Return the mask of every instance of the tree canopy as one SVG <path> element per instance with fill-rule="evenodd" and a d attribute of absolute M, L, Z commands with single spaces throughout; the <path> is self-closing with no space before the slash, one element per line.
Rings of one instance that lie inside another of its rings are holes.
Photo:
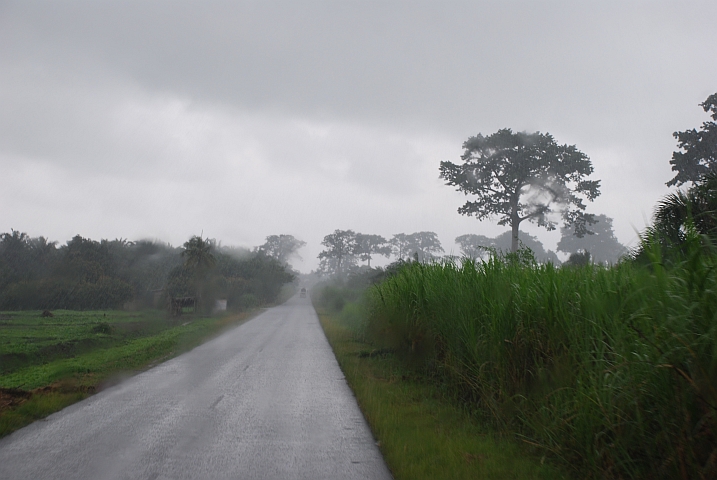
<path fill-rule="evenodd" d="M 267 236 L 264 244 L 259 247 L 259 250 L 265 253 L 266 255 L 275 259 L 281 264 L 287 264 L 289 260 L 292 256 L 298 256 L 297 251 L 306 245 L 306 242 L 297 239 L 292 235 L 282 234 L 280 235 L 273 235 Z"/>
<path fill-rule="evenodd" d="M 398 260 L 402 260 L 410 254 L 409 249 L 409 242 L 405 233 L 400 233 L 398 234 L 394 234 L 389 242 L 392 249 L 392 253 Z"/>
<path fill-rule="evenodd" d="M 557 250 L 570 254 L 575 254 L 589 252 L 590 256 L 588 258 L 597 263 L 615 263 L 624 255 L 628 253 L 628 249 L 620 243 L 615 236 L 613 228 L 613 219 L 604 215 L 598 215 L 595 217 L 596 223 L 591 226 L 592 234 L 581 237 L 576 236 L 573 229 L 566 227 L 561 228 L 562 237 L 557 246 Z"/>
<path fill-rule="evenodd" d="M 494 245 L 494 239 L 488 237 L 483 235 L 473 234 L 465 234 L 455 238 L 455 243 L 458 244 L 463 256 L 474 259 L 483 258 Z"/>
<path fill-rule="evenodd" d="M 61 247 L 43 237 L 31 238 L 26 234 L 14 230 L 0 235 L 0 309 L 95 309 L 118 308 L 131 304 L 137 307 L 161 307 L 162 295 L 179 296 L 202 295 L 206 309 L 211 309 L 215 298 L 227 299 L 230 308 L 238 308 L 273 301 L 284 283 L 292 281 L 293 275 L 274 259 L 260 253 L 232 247 L 217 247 L 215 241 L 195 236 L 185 243 L 182 250 L 166 244 L 143 240 L 134 242 L 121 239 L 96 241 L 77 235 Z"/>
<path fill-rule="evenodd" d="M 414 258 L 422 262 L 429 261 L 436 258 L 438 254 L 444 252 L 436 233 L 427 231 L 417 232 L 409 234 L 402 233 L 394 234 L 390 242 L 392 253 L 399 261 L 405 258 Z"/>
<path fill-rule="evenodd" d="M 438 254 L 445 252 L 436 233 L 428 231 L 423 231 L 406 235 L 405 238 L 406 243 L 405 247 L 410 256 L 413 256 L 418 262 L 426 262 L 437 258 Z"/>
<path fill-rule="evenodd" d="M 319 253 L 318 257 L 321 261 L 320 270 L 333 275 L 340 276 L 350 267 L 356 265 L 356 233 L 351 230 L 341 230 L 337 229 L 331 234 L 326 235 L 321 243 L 326 249 Z"/>
<path fill-rule="evenodd" d="M 586 207 L 584 200 L 593 201 L 599 194 L 599 181 L 586 179 L 594 170 L 588 157 L 574 146 L 558 145 L 550 134 L 521 132 L 515 133 L 510 129 L 503 129 L 487 137 L 480 134 L 469 138 L 463 145 L 462 165 L 444 161 L 440 164 L 440 176 L 450 185 L 467 195 L 476 195 L 476 200 L 469 200 L 457 210 L 461 214 L 473 216 L 480 220 L 497 216 L 499 225 L 509 225 L 511 229 L 511 251 L 517 251 L 519 244 L 519 225 L 525 220 L 536 223 L 549 230 L 554 230 L 557 224 L 553 214 L 559 213 L 566 224 L 572 226 L 579 235 L 585 234 L 593 220 L 592 216 L 584 212 Z"/>
<path fill-rule="evenodd" d="M 356 244 L 354 253 L 357 254 L 362 261 L 366 261 L 369 268 L 371 265 L 371 260 L 373 255 L 381 255 L 386 257 L 390 256 L 392 251 L 391 246 L 384 237 L 378 235 L 357 233 L 355 238 Z"/>
<path fill-rule="evenodd" d="M 667 186 L 679 186 L 688 182 L 698 182 L 708 173 L 717 171 L 717 93 L 709 96 L 703 103 L 699 104 L 705 112 L 711 112 L 712 121 L 704 121 L 699 130 L 691 129 L 672 134 L 678 141 L 678 148 L 682 150 L 674 152 L 671 159 L 672 171 L 677 172 L 674 178 L 667 182 Z"/>
<path fill-rule="evenodd" d="M 185 260 L 185 265 L 190 268 L 198 270 L 205 270 L 213 268 L 217 262 L 214 254 L 215 246 L 215 241 L 208 239 L 204 239 L 200 236 L 192 236 L 188 241 L 184 243 L 181 255 Z"/>

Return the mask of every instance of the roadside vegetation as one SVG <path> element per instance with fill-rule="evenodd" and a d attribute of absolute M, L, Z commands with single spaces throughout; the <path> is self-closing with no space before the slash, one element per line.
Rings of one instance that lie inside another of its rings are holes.
<path fill-rule="evenodd" d="M 549 229 L 557 227 L 547 215 L 573 181 L 589 201 L 598 195 L 598 182 L 580 180 L 593 171 L 585 156 L 572 147 L 563 146 L 577 173 L 563 170 L 559 150 L 539 148 L 542 141 L 552 142 L 552 137 L 533 137 L 502 130 L 493 135 L 472 137 L 464 145 L 463 165 L 442 162 L 441 174 L 448 184 L 477 197 L 459 209 L 459 213 L 478 216 L 502 215 L 500 223 L 512 226 L 510 253 L 497 250 L 498 240 L 469 234 L 457 239 L 466 257 L 426 261 L 398 261 L 385 270 L 365 270 L 363 297 L 351 289 L 326 288 L 316 303 L 336 312 L 334 322 L 350 331 L 343 365 L 346 373 L 357 371 L 354 387 L 362 404 L 362 383 L 382 378 L 408 391 L 416 378 L 459 408 L 477 425 L 520 442 L 575 477 L 621 479 L 717 478 L 717 160 L 715 156 L 715 122 L 705 122 L 701 129 L 674 133 L 681 143 L 671 162 L 676 175 L 668 184 L 690 186 L 667 196 L 655 208 L 654 223 L 642 234 L 639 247 L 626 254 L 612 236 L 611 218 L 584 213 L 584 204 L 574 196 L 574 211 L 565 211 L 560 251 L 574 251 L 561 267 L 552 262 L 539 263 L 531 249 L 521 248 L 519 224 L 526 219 Z M 387 439 L 386 456 L 393 468 L 421 455 L 396 453 L 396 443 L 381 421 L 373 419 L 374 431 Z M 397 407 L 391 398 L 374 395 L 380 405 L 364 409 L 369 420 Z M 338 285 L 358 286 L 359 270 L 351 276 L 335 276 Z M 701 105 L 717 121 L 717 93 Z M 542 196 L 528 195 L 531 188 L 552 188 L 562 181 L 564 185 Z M 601 237 L 593 256 L 585 246 L 590 234 Z M 370 369 L 390 360 L 393 371 L 385 376 Z M 405 407 L 415 404 L 407 397 L 397 403 Z M 446 461 L 453 453 L 447 450 L 437 462 Z M 339 328 L 324 320 L 326 330 Z M 526 171 L 536 177 L 526 181 Z"/>
<path fill-rule="evenodd" d="M 354 277 L 354 282 L 347 287 L 325 286 L 314 289 L 314 301 L 322 326 L 362 410 L 379 442 L 379 446 L 395 478 L 416 480 L 441 478 L 464 479 L 486 478 L 493 479 L 552 479 L 567 478 L 534 449 L 485 426 L 481 419 L 455 399 L 454 395 L 441 383 L 436 383 L 431 376 L 406 364 L 401 356 L 391 349 L 379 348 L 365 337 L 364 323 L 366 319 L 361 297 L 360 277 Z"/>
<path fill-rule="evenodd" d="M 717 392 L 715 388 L 717 337 L 717 273 L 714 255 L 706 255 L 699 244 L 690 249 L 688 257 L 666 268 L 658 256 L 646 267 L 628 262 L 609 268 L 594 265 L 560 268 L 507 258 L 426 265 L 412 264 L 366 293 L 369 313 L 364 332 L 377 348 L 393 350 L 410 364 L 453 386 L 457 395 L 501 431 L 508 431 L 585 478 L 712 478 L 715 474 Z"/>
<path fill-rule="evenodd" d="M 285 262 L 302 243 L 286 235 L 280 236 L 282 243 L 269 251 L 265 245 L 254 250 L 219 247 L 216 242 L 195 235 L 180 248 L 153 242 L 95 241 L 77 236 L 60 248 L 43 238 L 31 238 L 21 232 L 0 234 L 0 437 L 58 410 L 126 377 L 192 348 L 224 330 L 247 319 L 260 307 L 283 301 L 293 293 L 293 274 Z"/>
<path fill-rule="evenodd" d="M 288 255 L 278 249 L 268 252 L 260 247 L 254 250 L 218 246 L 215 240 L 194 236 L 178 249 L 163 243 L 142 240 L 134 242 L 121 239 L 97 241 L 77 236 L 61 246 L 42 237 L 33 238 L 14 230 L 0 235 L 0 310 L 53 310 L 60 309 L 83 310 L 163 308 L 171 297 L 194 297 L 202 313 L 211 313 L 217 299 L 226 299 L 228 308 L 241 309 L 272 302 L 280 292 L 282 285 L 292 281 L 294 277 L 287 264 L 277 258 L 285 259 Z"/>
<path fill-rule="evenodd" d="M 335 346 L 346 372 L 368 418 L 373 418 L 360 391 L 362 382 L 383 382 L 399 389 L 424 388 L 430 398 L 449 398 L 457 411 L 462 411 L 475 422 L 521 442 L 579 478 L 713 478 L 717 473 L 717 392 L 715 388 L 717 372 L 717 253 L 706 237 L 694 234 L 666 257 L 658 244 L 647 238 L 635 258 L 611 267 L 592 264 L 559 268 L 535 263 L 528 251 L 480 260 L 426 264 L 408 262 L 358 297 L 356 290 L 327 287 L 316 304 L 336 313 L 333 320 L 323 320 L 326 329 L 343 329 L 343 346 Z M 378 422 L 373 429 L 381 441 L 397 433 Z M 393 411 L 395 405 L 387 397 L 370 409 Z M 395 444 L 384 448 L 389 460 Z"/>

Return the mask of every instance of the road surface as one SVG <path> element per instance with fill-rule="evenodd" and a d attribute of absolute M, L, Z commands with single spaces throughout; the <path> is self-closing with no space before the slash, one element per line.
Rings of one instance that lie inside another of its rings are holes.
<path fill-rule="evenodd" d="M 0 479 L 277 479 L 391 479 L 390 474 L 325 337 L 309 300 L 296 297 L 195 349 L 136 376 L 0 440 Z"/>

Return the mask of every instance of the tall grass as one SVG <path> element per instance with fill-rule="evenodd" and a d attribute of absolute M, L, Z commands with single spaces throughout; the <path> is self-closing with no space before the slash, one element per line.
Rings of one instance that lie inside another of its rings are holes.
<path fill-rule="evenodd" d="M 381 345 L 402 353 L 412 362 L 453 385 L 465 401 L 486 412 L 493 422 L 569 465 L 582 477 L 605 478 L 716 478 L 717 469 L 717 256 L 706 252 L 696 237 L 681 260 L 665 267 L 656 250 L 648 266 L 627 262 L 609 268 L 593 265 L 577 268 L 559 268 L 513 258 L 492 258 L 485 262 L 411 264 L 368 291 L 366 334 Z"/>
<path fill-rule="evenodd" d="M 319 319 L 344 374 L 377 440 L 384 458 L 396 480 L 461 479 L 559 480 L 567 477 L 540 456 L 532 455 L 513 440 L 494 433 L 444 393 L 442 389 L 404 366 L 397 357 L 389 352 L 371 352 L 371 345 L 357 338 L 353 322 L 359 318 L 355 315 L 357 306 L 355 302 L 347 302 L 340 313 L 330 314 L 325 307 L 319 305 Z M 345 288 L 332 293 L 349 293 Z"/>

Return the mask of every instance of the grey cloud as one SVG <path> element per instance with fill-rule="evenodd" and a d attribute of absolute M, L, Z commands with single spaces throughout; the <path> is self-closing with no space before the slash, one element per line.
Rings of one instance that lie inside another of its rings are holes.
<path fill-rule="evenodd" d="M 288 231 L 308 241 L 320 241 L 321 234 L 342 227 L 386 235 L 403 231 L 436 230 L 445 244 L 458 234 L 477 232 L 496 235 L 495 227 L 458 216 L 454 211 L 464 198 L 439 183 L 437 167 L 440 160 L 458 161 L 462 141 L 478 132 L 490 133 L 501 127 L 552 132 L 559 142 L 575 144 L 592 158 L 605 193 L 593 207 L 613 217 L 620 239 L 632 238 L 670 178 L 668 161 L 675 144 L 672 131 L 698 126 L 705 116 L 696 104 L 715 91 L 717 31 L 713 24 L 717 9 L 715 1 L 599 2 L 311 2 L 23 1 L 0 3 L 0 162 L 5 174 L 0 203 L 1 231 L 24 226 L 35 235 L 73 235 L 84 224 L 95 237 L 147 232 L 177 243 L 201 225 L 177 226 L 169 219 L 178 208 L 190 212 L 225 241 L 261 243 L 265 235 Z M 77 212 L 85 198 L 100 198 L 84 214 Z M 294 215 L 296 210 L 320 212 L 306 217 Z"/>
<path fill-rule="evenodd" d="M 624 103 L 641 102 L 647 112 L 658 112 L 657 100 L 649 97 L 655 89 L 664 91 L 686 74 L 702 78 L 715 71 L 694 61 L 694 42 L 706 35 L 717 41 L 706 11 L 717 9 L 705 1 L 678 5 L 667 2 L 602 2 L 598 5 L 570 4 L 563 2 L 230 2 L 195 3 L 159 2 L 57 2 L 23 4 L 8 9 L 66 55 L 81 53 L 150 88 L 220 103 L 230 102 L 243 109 L 275 109 L 302 115 L 361 118 L 376 122 L 412 123 L 470 133 L 473 125 L 495 128 L 532 119 L 530 128 L 549 130 L 553 124 L 571 121 L 595 131 L 595 119 L 604 121 L 597 129 L 613 136 L 646 112 L 624 108 Z M 615 108 L 623 108 L 616 121 Z M 586 112 L 594 119 L 586 123 Z"/>

